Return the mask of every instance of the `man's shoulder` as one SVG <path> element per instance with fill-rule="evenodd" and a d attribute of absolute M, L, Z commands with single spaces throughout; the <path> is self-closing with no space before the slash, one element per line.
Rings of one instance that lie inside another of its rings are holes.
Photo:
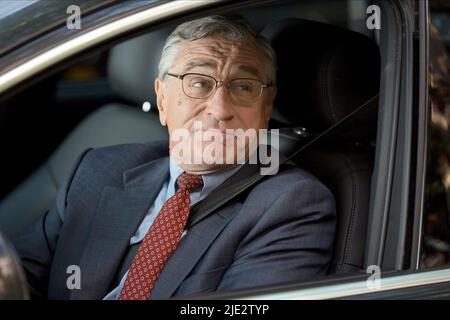
<path fill-rule="evenodd" d="M 281 165 L 277 174 L 265 177 L 252 191 L 254 193 L 264 193 L 269 199 L 276 199 L 288 193 L 293 194 L 297 191 L 303 194 L 306 192 L 312 192 L 318 194 L 325 194 L 329 197 L 333 198 L 332 192 L 329 189 L 320 179 L 308 171 L 291 162 Z"/>
<path fill-rule="evenodd" d="M 140 143 L 131 143 L 108 146 L 91 149 L 84 158 L 82 164 L 85 165 L 90 163 L 100 162 L 102 166 L 115 166 L 124 168 L 125 167 L 139 165 L 152 160 L 163 157 L 168 156 L 168 146 L 167 141 L 150 141 L 152 142 Z"/>
<path fill-rule="evenodd" d="M 289 162 L 281 165 L 277 173 L 278 174 L 271 175 L 264 179 L 264 183 L 269 184 L 277 184 L 281 183 L 289 185 L 296 182 L 303 181 L 321 183 L 319 179 L 313 174 L 294 163 L 290 161 Z"/>
<path fill-rule="evenodd" d="M 95 148 L 90 152 L 92 157 L 104 159 L 116 159 L 117 156 L 120 156 L 129 161 L 135 160 L 139 161 L 141 158 L 156 157 L 162 157 L 168 155 L 168 141 L 151 141 L 143 143 L 132 143 L 118 144 L 114 145 Z"/>
<path fill-rule="evenodd" d="M 98 181 L 105 179 L 120 182 L 122 178 L 122 173 L 127 170 L 141 165 L 159 158 L 168 156 L 168 146 L 167 141 L 151 141 L 153 142 L 121 144 L 110 146 L 94 148 L 86 152 L 79 163 L 76 174 L 76 178 L 93 180 L 94 179 Z"/>

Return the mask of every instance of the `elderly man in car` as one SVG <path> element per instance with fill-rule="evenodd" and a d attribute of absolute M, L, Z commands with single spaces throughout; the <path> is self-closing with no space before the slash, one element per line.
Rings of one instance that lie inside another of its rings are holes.
<path fill-rule="evenodd" d="M 271 46 L 242 19 L 214 16 L 183 23 L 174 30 L 167 40 L 161 56 L 159 77 L 155 81 L 160 122 L 169 131 L 170 143 L 127 144 L 87 150 L 82 154 L 61 188 L 55 204 L 31 230 L 14 241 L 24 266 L 33 297 L 56 299 L 107 299 L 136 300 L 159 299 L 203 293 L 305 281 L 326 274 L 330 262 L 335 228 L 335 206 L 332 194 L 316 177 L 293 165 L 281 166 L 276 174 L 266 176 L 248 190 L 210 212 L 201 203 L 214 202 L 238 183 L 260 171 L 260 163 L 253 164 L 249 161 L 260 149 L 249 136 L 237 140 L 237 132 L 259 132 L 267 129 L 276 92 L 275 54 Z M 199 207 L 194 216 L 190 214 L 193 206 Z"/>

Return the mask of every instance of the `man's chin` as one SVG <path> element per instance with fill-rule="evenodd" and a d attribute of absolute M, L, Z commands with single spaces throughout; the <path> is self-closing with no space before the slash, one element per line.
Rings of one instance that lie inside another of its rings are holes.
<path fill-rule="evenodd" d="M 235 167 L 246 162 L 248 158 L 248 151 L 245 145 L 243 147 L 237 148 L 236 144 L 231 144 L 227 146 L 210 142 L 205 142 L 195 145 L 194 145 L 185 141 L 182 143 L 173 144 L 170 149 L 171 157 L 178 166 L 188 172 L 201 174 L 205 174 L 222 171 Z"/>

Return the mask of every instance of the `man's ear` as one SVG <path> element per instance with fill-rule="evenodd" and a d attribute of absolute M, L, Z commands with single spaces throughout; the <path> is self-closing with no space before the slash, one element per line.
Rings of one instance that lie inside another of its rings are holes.
<path fill-rule="evenodd" d="M 163 126 L 166 126 L 167 122 L 167 111 L 166 107 L 165 90 L 165 85 L 164 81 L 158 78 L 156 78 L 155 83 L 155 92 L 157 96 L 157 107 L 159 112 L 159 116 L 160 122 Z"/>

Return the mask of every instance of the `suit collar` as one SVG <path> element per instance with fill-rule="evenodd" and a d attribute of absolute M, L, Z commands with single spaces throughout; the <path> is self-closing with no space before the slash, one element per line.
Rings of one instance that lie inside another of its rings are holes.
<path fill-rule="evenodd" d="M 149 185 L 156 186 L 154 182 L 163 179 L 163 181 L 169 177 L 169 157 L 159 158 L 155 160 L 151 161 L 139 166 L 126 170 L 123 174 L 123 184 L 124 188 L 132 187 L 139 185 Z"/>

